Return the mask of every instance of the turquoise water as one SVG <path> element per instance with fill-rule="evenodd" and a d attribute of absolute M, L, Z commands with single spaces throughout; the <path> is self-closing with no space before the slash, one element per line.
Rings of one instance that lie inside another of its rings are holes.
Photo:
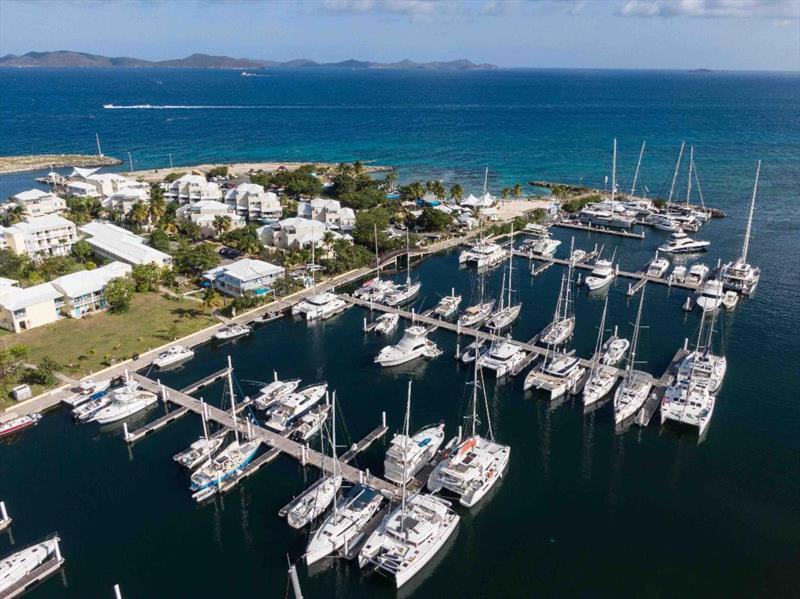
<path fill-rule="evenodd" d="M 734 256 L 738 250 L 756 158 L 764 161 L 751 258 L 764 272 L 758 292 L 721 321 L 719 339 L 728 358 L 728 373 L 706 441 L 656 425 L 616 436 L 609 404 L 587 416 L 577 400 L 556 407 L 521 389 L 521 379 L 489 384 L 487 390 L 495 436 L 512 447 L 510 472 L 485 503 L 463 515 L 459 531 L 435 565 L 398 594 L 402 597 L 457 596 L 785 596 L 797 594 L 800 487 L 797 324 L 800 320 L 800 221 L 795 210 L 800 180 L 800 81 L 796 75 L 770 75 L 540 71 L 460 74 L 398 73 L 277 73 L 266 79 L 203 71 L 14 71 L 0 71 L 1 154 L 92 150 L 97 130 L 109 155 L 131 150 L 140 167 L 163 165 L 169 152 L 181 163 L 221 159 L 347 160 L 357 158 L 398 165 L 406 178 L 441 176 L 479 186 L 484 165 L 491 166 L 493 187 L 540 177 L 601 182 L 609 169 L 611 137 L 619 138 L 621 178 L 629 181 L 642 138 L 648 139 L 642 180 L 653 192 L 664 185 L 681 139 L 694 143 L 706 202 L 727 210 L 729 218 L 713 221 L 698 235 L 713 242 L 706 263 Z M 0 494 L 15 518 L 12 539 L 20 547 L 58 529 L 68 562 L 65 571 L 31 592 L 30 597 L 103 597 L 119 582 L 126 597 L 191 596 L 285 596 L 287 553 L 293 560 L 303 552 L 306 538 L 277 517 L 277 510 L 316 475 L 283 457 L 223 498 L 197 507 L 189 496 L 187 477 L 169 459 L 200 433 L 199 421 L 187 417 L 128 449 L 118 428 L 75 427 L 66 412 L 55 412 L 32 431 L 0 446 Z M 393 370 L 379 370 L 371 361 L 384 342 L 359 332 L 365 312 L 355 308 L 328 322 L 312 326 L 286 319 L 265 326 L 237 344 L 203 346 L 185 368 L 163 378 L 177 388 L 221 367 L 230 353 L 246 393 L 277 369 L 282 375 L 327 380 L 336 391 L 353 441 L 372 430 L 385 410 L 393 430 L 401 425 L 406 380 L 414 378 L 413 425 L 444 420 L 452 435 L 466 406 L 468 370 L 454 363 L 455 336 L 443 331 L 432 335 L 445 351 L 440 358 Z M 686 292 L 652 286 L 647 289 L 642 346 L 647 370 L 660 375 L 685 337 L 695 335 L 699 318 L 680 311 Z M 397 594 L 388 582 L 345 563 L 329 563 L 311 572 L 299 568 L 306 597 L 391 597 Z M 531 280 L 519 259 L 515 283 L 525 307 L 513 335 L 530 338 L 552 315 L 560 274 L 558 266 Z M 458 271 L 455 252 L 425 260 L 415 271 L 424 284 L 418 308 L 429 307 L 452 286 L 469 296 L 476 286 L 470 271 Z M 577 234 L 578 248 L 603 243 L 632 271 L 645 263 L 666 234 L 649 230 L 644 241 Z M 578 324 L 574 346 L 582 356 L 591 352 L 603 302 L 580 292 L 576 305 Z M 626 283 L 618 280 L 609 292 L 609 322 L 629 334 L 637 303 L 625 297 Z M 248 106 L 244 108 L 103 110 L 104 104 Z M 30 173 L 0 178 L 0 196 L 27 187 Z M 379 443 L 357 460 L 361 466 L 380 473 L 383 445 Z M 219 401 L 220 385 L 202 391 L 206 400 Z M 11 551 L 11 537 L 2 535 L 0 556 Z M 491 274 L 488 288 L 499 289 L 501 270 Z M 572 234 L 559 229 L 563 256 Z"/>

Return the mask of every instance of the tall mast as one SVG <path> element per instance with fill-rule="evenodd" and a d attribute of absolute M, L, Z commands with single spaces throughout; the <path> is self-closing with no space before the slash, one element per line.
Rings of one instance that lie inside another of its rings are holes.
<path fill-rule="evenodd" d="M 374 232 L 375 249 L 376 263 L 376 270 L 377 278 L 380 279 L 380 262 L 378 245 L 377 228 L 376 222 L 373 224 Z"/>
<path fill-rule="evenodd" d="M 228 390 L 230 395 L 231 407 L 231 412 L 233 423 L 233 427 L 237 444 L 239 443 L 239 438 L 235 405 L 235 399 L 233 387 L 232 374 L 233 370 L 230 356 L 228 356 L 228 363 L 227 376 Z"/>
<path fill-rule="evenodd" d="M 740 260 L 742 264 L 746 264 L 749 247 L 749 242 L 751 234 L 752 223 L 756 196 L 760 172 L 761 161 L 759 160 L 757 164 L 757 168 L 756 175 L 751 202 L 747 225 L 745 235 L 742 252 Z"/>
<path fill-rule="evenodd" d="M 569 310 L 570 289 L 571 285 L 574 263 L 573 255 L 574 249 L 574 235 L 571 239 L 570 254 L 567 277 L 565 282 L 564 297 L 564 313 L 563 317 L 566 318 Z"/>
<path fill-rule="evenodd" d="M 644 294 L 646 282 L 641 291 L 640 299 L 634 331 L 626 374 L 629 380 L 635 364 L 635 358 L 637 350 L 640 325 L 642 310 Z"/>
<path fill-rule="evenodd" d="M 472 437 L 476 436 L 477 426 L 477 402 L 478 378 L 478 374 L 479 368 L 478 364 L 479 360 L 478 349 L 478 345 L 476 342 L 475 348 L 474 371 L 474 379 L 472 405 Z"/>
<path fill-rule="evenodd" d="M 334 463 L 333 466 L 333 475 L 336 476 L 338 461 L 336 451 L 336 394 L 334 390 L 332 398 L 332 454 Z M 336 498 L 335 497 L 333 503 L 334 522 L 338 521 L 338 510 Z"/>
<path fill-rule="evenodd" d="M 616 184 L 616 167 L 617 145 L 617 141 L 615 137 L 613 141 L 612 164 L 612 172 L 611 195 L 611 201 L 613 202 L 615 198 Z"/>
<path fill-rule="evenodd" d="M 103 155 L 100 144 L 99 135 L 100 134 L 96 133 L 96 140 L 98 156 L 102 157 Z"/>
<path fill-rule="evenodd" d="M 407 472 L 407 444 L 410 433 L 410 417 L 411 395 L 412 381 L 408 380 L 408 386 L 406 412 L 404 430 L 403 477 L 401 504 L 401 513 L 403 516 L 401 519 L 401 531 L 405 529 L 406 494 L 407 490 L 406 484 Z"/>
<path fill-rule="evenodd" d="M 511 308 L 511 296 L 513 261 L 513 256 L 514 228 L 512 222 L 510 231 L 511 239 L 511 248 L 509 252 L 508 282 L 507 292 L 508 294 L 507 307 Z"/>
<path fill-rule="evenodd" d="M 483 198 L 484 196 L 484 199 L 488 192 L 488 165 L 485 169 L 485 173 L 483 187 Z"/>
<path fill-rule="evenodd" d="M 595 352 L 593 360 L 592 370 L 593 374 L 596 370 L 603 341 L 604 334 L 604 330 L 606 318 L 608 301 L 608 295 L 606 295 L 600 326 L 598 333 L 596 344 Z"/>
<path fill-rule="evenodd" d="M 503 274 L 501 286 L 500 303 L 499 310 L 502 310 L 504 307 L 504 297 L 505 297 L 503 292 L 505 288 L 505 283 L 506 275 L 504 272 Z"/>
<path fill-rule="evenodd" d="M 668 200 L 668 207 L 672 200 L 675 186 L 680 165 L 685 145 L 685 142 L 682 142 L 680 149 L 673 176 L 670 189 Z"/>
<path fill-rule="evenodd" d="M 690 199 L 692 187 L 692 177 L 694 165 L 693 162 L 693 146 L 690 146 L 690 152 L 689 165 L 688 178 L 686 200 L 686 206 L 688 207 L 690 203 Z"/>
<path fill-rule="evenodd" d="M 409 287 L 411 282 L 410 275 L 410 252 L 409 235 L 408 228 L 406 228 L 407 256 L 407 279 L 406 283 Z"/>
<path fill-rule="evenodd" d="M 646 141 L 643 141 L 640 151 L 638 159 L 630 195 L 633 196 L 635 192 L 636 185 L 637 183 L 642 159 L 645 148 Z"/>

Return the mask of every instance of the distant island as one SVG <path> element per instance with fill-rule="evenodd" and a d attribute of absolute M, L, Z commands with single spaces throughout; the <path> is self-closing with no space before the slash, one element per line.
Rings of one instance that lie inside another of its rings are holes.
<path fill-rule="evenodd" d="M 218 56 L 196 53 L 184 58 L 155 61 L 126 57 L 112 57 L 72 51 L 53 51 L 49 52 L 29 52 L 20 56 L 11 54 L 0 57 L 0 67 L 31 68 L 41 67 L 54 68 L 142 68 L 146 67 L 175 68 L 230 69 L 237 70 L 291 68 L 338 68 L 354 70 L 374 69 L 463 71 L 468 70 L 495 70 L 500 68 L 492 64 L 477 64 L 465 59 L 428 62 L 423 63 L 406 60 L 390 63 L 353 60 L 322 63 L 306 59 L 299 59 L 287 61 L 276 61 Z"/>

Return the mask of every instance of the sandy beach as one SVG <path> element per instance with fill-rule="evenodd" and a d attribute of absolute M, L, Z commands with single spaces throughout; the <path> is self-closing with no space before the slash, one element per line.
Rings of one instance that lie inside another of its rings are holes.
<path fill-rule="evenodd" d="M 310 162 L 284 162 L 273 161 L 267 162 L 226 163 L 222 162 L 187 166 L 171 167 L 137 171 L 128 174 L 132 177 L 149 182 L 161 181 L 164 177 L 173 172 L 180 173 L 195 171 L 203 173 L 220 166 L 228 166 L 229 174 L 237 178 L 247 178 L 251 172 L 262 171 L 271 172 L 283 167 L 289 170 L 293 170 L 308 164 L 314 164 L 320 168 L 333 168 L 338 166 L 334 163 Z M 370 172 L 380 172 L 390 170 L 391 167 L 384 166 L 364 165 L 365 171 Z"/>

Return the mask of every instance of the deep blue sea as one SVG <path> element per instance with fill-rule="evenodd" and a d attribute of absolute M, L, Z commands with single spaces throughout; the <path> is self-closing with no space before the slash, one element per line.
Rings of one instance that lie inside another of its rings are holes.
<path fill-rule="evenodd" d="M 758 292 L 720 320 L 718 340 L 728 359 L 728 373 L 706 441 L 656 424 L 616 435 L 609 404 L 586 416 L 578 399 L 554 407 L 537 395 L 523 392 L 521 379 L 488 384 L 489 405 L 496 437 L 513 448 L 509 474 L 483 505 L 461 513 L 461 527 L 435 564 L 399 593 L 386 581 L 339 562 L 299 573 L 306 597 L 556 597 L 797 596 L 800 592 L 800 340 L 800 75 L 788 74 L 583 71 L 412 72 L 279 71 L 245 79 L 237 71 L 143 70 L 0 70 L 0 154 L 94 152 L 97 132 L 105 153 L 125 158 L 130 150 L 137 169 L 194 162 L 251 160 L 328 161 L 355 160 L 398 167 L 402 180 L 440 178 L 478 192 L 488 165 L 491 189 L 542 178 L 601 185 L 610 172 L 612 138 L 619 139 L 618 175 L 624 190 L 630 185 L 642 140 L 647 142 L 640 180 L 653 196 L 666 188 L 681 140 L 693 145 L 704 201 L 729 213 L 705 226 L 697 236 L 712 241 L 707 264 L 738 255 L 757 159 L 763 162 L 750 258 L 763 272 Z M 117 428 L 75 427 L 65 412 L 55 412 L 35 429 L 0 447 L 0 495 L 16 519 L 10 535 L 0 536 L 0 556 L 58 529 L 68 566 L 29 597 L 110 597 L 112 584 L 121 583 L 125 597 L 284 597 L 287 558 L 301 555 L 306 539 L 277 517 L 277 510 L 317 474 L 282 457 L 222 499 L 197 507 L 189 497 L 185 475 L 169 459 L 199 434 L 199 422 L 189 417 L 127 449 Z M 178 388 L 221 366 L 229 353 L 245 389 L 277 368 L 282 375 L 328 380 L 336 391 L 353 440 L 369 432 L 386 410 L 393 430 L 401 425 L 406 380 L 414 378 L 413 425 L 443 420 L 453 434 L 463 412 L 468 370 L 454 363 L 455 337 L 443 330 L 432 334 L 445 355 L 404 369 L 381 371 L 371 361 L 384 342 L 360 333 L 364 312 L 354 309 L 317 327 L 286 319 L 264 326 L 239 344 L 201 347 L 193 361 L 164 381 Z M 686 292 L 647 286 L 641 351 L 650 372 L 660 374 L 684 339 L 697 333 L 698 316 L 681 311 Z M 525 307 L 514 337 L 530 338 L 552 315 L 561 273 L 557 267 L 532 280 L 519 259 L 514 280 Z M 427 259 L 414 272 L 425 284 L 417 308 L 429 307 L 453 286 L 469 297 L 476 287 L 472 272 L 457 270 L 455 252 Z M 650 230 L 644 241 L 575 234 L 577 247 L 605 244 L 629 271 L 642 267 L 666 234 Z M 603 303 L 581 291 L 576 302 L 578 354 L 590 355 Z M 636 307 L 620 279 L 609 291 L 609 322 L 629 334 Z M 31 187 L 32 172 L 0 177 L 0 197 Z M 380 443 L 358 459 L 360 465 L 380 473 L 383 447 Z M 493 293 L 500 287 L 500 269 L 487 282 Z M 202 392 L 208 401 L 220 400 L 216 386 Z M 558 229 L 565 251 L 572 234 Z"/>

